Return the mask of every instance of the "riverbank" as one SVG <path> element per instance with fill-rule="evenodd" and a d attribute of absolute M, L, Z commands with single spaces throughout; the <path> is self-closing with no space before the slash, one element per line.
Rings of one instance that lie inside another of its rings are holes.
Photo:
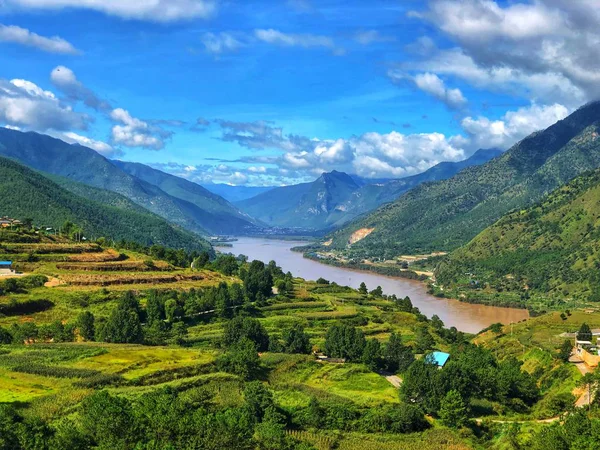
<path fill-rule="evenodd" d="M 355 267 L 342 267 L 321 263 L 323 261 L 304 258 L 302 253 L 290 250 L 307 244 L 302 241 L 287 241 L 270 239 L 239 237 L 238 241 L 233 243 L 233 247 L 223 251 L 248 256 L 250 260 L 257 259 L 267 263 L 273 259 L 285 272 L 290 271 L 296 276 L 309 280 L 323 278 L 340 285 L 358 288 L 363 281 L 371 291 L 380 285 L 384 293 L 402 298 L 408 296 L 421 313 L 429 317 L 436 315 L 449 327 L 454 326 L 460 331 L 474 334 L 494 323 L 515 323 L 529 318 L 528 310 L 465 303 L 452 299 L 438 298 L 430 294 L 425 280 L 381 274 L 371 271 L 359 270 Z"/>

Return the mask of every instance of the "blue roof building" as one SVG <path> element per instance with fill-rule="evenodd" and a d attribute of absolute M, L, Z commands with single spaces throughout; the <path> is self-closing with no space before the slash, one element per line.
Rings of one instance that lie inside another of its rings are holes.
<path fill-rule="evenodd" d="M 450 354 L 444 352 L 436 351 L 435 351 L 428 355 L 427 356 L 428 360 L 432 361 L 431 362 L 436 364 L 440 368 L 444 366 L 448 360 L 450 356 Z"/>
<path fill-rule="evenodd" d="M 0 268 L 4 268 L 11 267 L 12 265 L 12 261 L 0 261 Z"/>

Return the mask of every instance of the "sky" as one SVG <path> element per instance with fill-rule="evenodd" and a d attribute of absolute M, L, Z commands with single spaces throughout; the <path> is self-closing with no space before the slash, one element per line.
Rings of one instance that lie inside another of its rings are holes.
<path fill-rule="evenodd" d="M 42 133 L 92 148 L 108 158 L 140 162 L 203 184 L 212 182 L 240 185 L 286 185 L 315 179 L 324 171 L 339 170 L 369 178 L 399 178 L 424 171 L 439 162 L 463 160 L 480 148 L 508 148 L 534 131 L 548 127 L 587 102 L 600 99 L 600 0 L 537 0 L 531 1 L 451 0 L 0 0 L 0 126 Z"/>

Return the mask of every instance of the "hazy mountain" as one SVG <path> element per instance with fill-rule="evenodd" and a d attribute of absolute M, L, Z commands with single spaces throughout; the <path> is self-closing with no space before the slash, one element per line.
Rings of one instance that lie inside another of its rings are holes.
<path fill-rule="evenodd" d="M 170 196 L 195 207 L 185 207 L 186 212 L 197 221 L 202 223 L 203 227 L 215 233 L 222 234 L 234 234 L 258 225 L 256 221 L 220 196 L 211 192 L 198 184 L 139 163 L 112 161 L 115 165 L 134 177 L 159 188 Z"/>
<path fill-rule="evenodd" d="M 483 165 L 466 169 L 448 180 L 422 184 L 406 193 L 392 203 L 383 206 L 371 214 L 332 234 L 334 247 L 346 249 L 353 233 L 359 230 L 367 237 L 351 245 L 351 252 L 357 255 L 368 255 L 397 254 L 438 250 L 451 250 L 469 241 L 482 230 L 512 209 L 526 207 L 539 200 L 542 196 L 586 171 L 600 166 L 600 103 L 596 102 L 585 106 L 547 129 L 533 134 L 518 143 L 502 155 Z"/>
<path fill-rule="evenodd" d="M 131 205 L 127 208 L 112 206 L 75 195 L 50 179 L 12 160 L 0 157 L 0 193 L 2 214 L 19 219 L 32 218 L 35 224 L 54 227 L 58 227 L 68 220 L 82 227 L 86 235 L 91 238 L 103 236 L 117 240 L 132 240 L 146 245 L 159 244 L 174 248 L 200 249 L 209 249 L 210 245 L 198 236 L 190 232 L 179 229 L 162 218 L 147 211 L 138 206 Z M 83 185 L 82 190 L 91 190 L 92 194 L 105 201 L 110 198 L 123 205 L 130 203 L 126 198 L 117 199 L 119 195 Z M 77 183 L 67 181 L 75 190 Z"/>
<path fill-rule="evenodd" d="M 236 186 L 224 184 L 211 183 L 201 185 L 206 189 L 222 197 L 231 202 L 236 202 L 248 199 L 269 191 L 275 187 L 273 186 L 258 187 L 252 186 Z"/>
<path fill-rule="evenodd" d="M 331 226 L 345 214 L 343 210 L 337 207 L 352 193 L 360 188 L 353 178 L 342 172 L 334 171 L 330 173 L 324 173 L 314 182 L 276 188 L 247 200 L 235 203 L 238 207 L 252 216 L 272 226 L 322 229 Z"/>
<path fill-rule="evenodd" d="M 32 168 L 71 179 L 75 181 L 121 194 L 137 204 L 186 229 L 200 233 L 218 233 L 222 230 L 213 227 L 223 221 L 220 217 L 213 217 L 212 213 L 202 209 L 192 203 L 170 195 L 154 185 L 128 174 L 94 150 L 78 145 L 72 145 L 55 138 L 31 132 L 25 133 L 0 127 L 0 155 L 15 159 Z M 245 227 L 244 221 L 236 222 Z"/>
<path fill-rule="evenodd" d="M 323 229 L 341 226 L 360 215 L 373 210 L 383 204 L 394 200 L 407 191 L 424 182 L 449 178 L 466 167 L 484 163 L 501 154 L 500 150 L 480 150 L 466 160 L 458 162 L 443 162 L 418 175 L 396 180 L 382 179 L 378 180 L 368 179 L 335 171 L 324 174 L 314 182 L 276 188 L 264 194 L 236 203 L 242 210 L 272 226 L 299 227 L 314 229 Z"/>

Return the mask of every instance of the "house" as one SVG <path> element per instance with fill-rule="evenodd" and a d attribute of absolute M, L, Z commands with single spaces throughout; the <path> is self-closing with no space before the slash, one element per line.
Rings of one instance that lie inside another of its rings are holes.
<path fill-rule="evenodd" d="M 427 360 L 434 364 L 435 364 L 440 368 L 444 367 L 450 356 L 450 354 L 444 352 L 436 351 L 435 351 L 428 355 L 427 356 Z"/>
<path fill-rule="evenodd" d="M 12 266 L 12 261 L 0 261 L 0 275 L 10 275 L 14 273 Z"/>

